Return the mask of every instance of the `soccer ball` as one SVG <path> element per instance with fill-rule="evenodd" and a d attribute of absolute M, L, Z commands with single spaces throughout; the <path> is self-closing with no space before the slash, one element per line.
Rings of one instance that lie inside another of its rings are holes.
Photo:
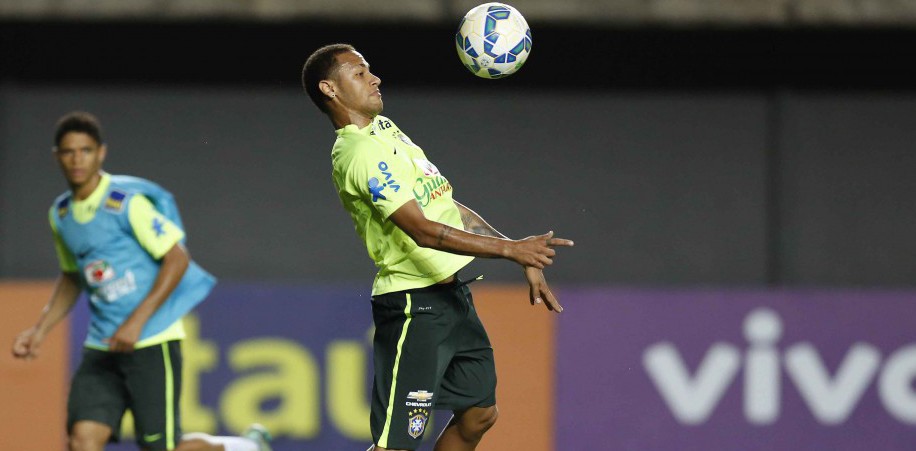
<path fill-rule="evenodd" d="M 505 4 L 493 2 L 482 4 L 472 9 L 462 18 L 455 37 L 458 54 L 462 62 L 474 75 L 489 79 L 501 78 L 513 74 L 524 64 L 530 53 L 532 45 L 532 36 L 526 20 L 515 8 Z"/>

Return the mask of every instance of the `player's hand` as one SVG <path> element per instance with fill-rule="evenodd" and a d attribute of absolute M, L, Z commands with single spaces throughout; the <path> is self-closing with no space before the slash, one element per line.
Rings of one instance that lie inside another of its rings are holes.
<path fill-rule="evenodd" d="M 543 235 L 527 237 L 521 240 L 514 241 L 513 248 L 508 257 L 523 266 L 542 269 L 553 263 L 553 258 L 556 254 L 554 247 L 559 246 L 570 247 L 574 245 L 573 241 L 567 239 L 557 238 L 553 237 L 553 230 Z"/>
<path fill-rule="evenodd" d="M 111 337 L 103 341 L 107 343 L 111 352 L 128 353 L 133 352 L 135 344 L 139 341 L 139 338 L 142 331 L 142 325 L 137 325 L 128 319 L 117 330 Z"/>
<path fill-rule="evenodd" d="M 559 313 L 564 311 L 558 300 L 549 288 L 542 270 L 534 267 L 524 267 L 525 275 L 529 285 L 529 296 L 531 305 L 542 303 L 551 311 Z"/>
<path fill-rule="evenodd" d="M 12 347 L 12 353 L 15 358 L 30 360 L 38 357 L 40 345 L 43 340 L 44 336 L 39 332 L 37 327 L 32 327 L 20 333 L 14 340 Z"/>

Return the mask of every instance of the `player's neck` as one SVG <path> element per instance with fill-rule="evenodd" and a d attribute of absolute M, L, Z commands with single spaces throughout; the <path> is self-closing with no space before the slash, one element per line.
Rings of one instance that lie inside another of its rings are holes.
<path fill-rule="evenodd" d="M 96 189 L 99 185 L 102 177 L 101 172 L 96 172 L 87 182 L 81 185 L 71 185 L 71 190 L 75 199 L 78 200 L 84 200 L 90 196 Z"/>
<path fill-rule="evenodd" d="M 339 129 L 349 125 L 355 125 L 360 129 L 364 128 L 370 124 L 375 117 L 369 117 L 364 114 L 353 111 L 348 111 L 342 114 L 332 116 L 331 120 L 334 125 L 335 129 Z"/>

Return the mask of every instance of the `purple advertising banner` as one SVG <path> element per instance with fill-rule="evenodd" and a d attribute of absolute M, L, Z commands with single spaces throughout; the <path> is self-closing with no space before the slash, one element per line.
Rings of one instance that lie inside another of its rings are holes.
<path fill-rule="evenodd" d="M 699 450 L 916 450 L 916 293 L 861 290 L 773 291 L 686 290 L 670 291 L 596 289 L 562 291 L 566 309 L 558 322 L 556 436 L 556 450 L 625 450 L 644 451 Z"/>

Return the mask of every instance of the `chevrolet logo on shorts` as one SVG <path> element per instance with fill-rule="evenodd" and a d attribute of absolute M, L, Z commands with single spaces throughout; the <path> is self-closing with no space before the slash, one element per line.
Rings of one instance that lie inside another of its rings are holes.
<path fill-rule="evenodd" d="M 434 393 L 427 392 L 426 390 L 420 390 L 418 391 L 413 391 L 408 393 L 407 398 L 413 400 L 420 402 L 427 402 L 433 398 Z"/>

